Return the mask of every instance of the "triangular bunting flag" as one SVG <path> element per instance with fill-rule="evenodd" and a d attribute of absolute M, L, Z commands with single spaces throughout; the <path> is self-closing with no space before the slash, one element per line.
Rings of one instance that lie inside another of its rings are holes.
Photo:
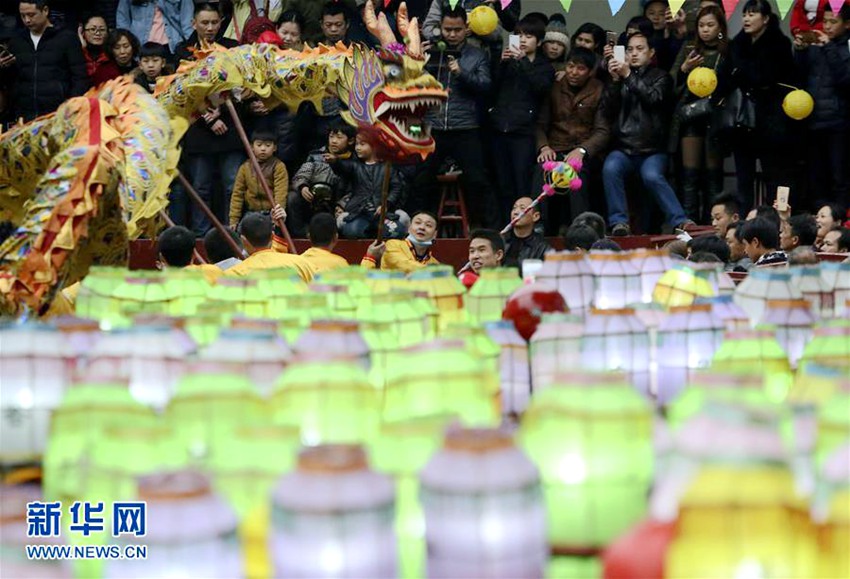
<path fill-rule="evenodd" d="M 841 9 L 843 5 L 845 2 L 845 0 L 829 0 L 829 4 L 831 8 L 833 13 L 838 13 Z"/>
<path fill-rule="evenodd" d="M 777 4 L 779 12 L 781 18 L 784 19 L 787 15 L 794 3 L 794 0 L 777 0 Z"/>
<path fill-rule="evenodd" d="M 562 6 L 565 12 L 569 12 L 571 6 L 572 0 L 560 0 Z"/>
<path fill-rule="evenodd" d="M 507 8 L 512 2 L 512 0 L 501 0 L 501 6 L 503 10 Z"/>
<path fill-rule="evenodd" d="M 455 9 L 459 1 L 460 0 L 449 0 L 449 4 L 452 9 Z"/>
<path fill-rule="evenodd" d="M 723 4 L 724 10 L 728 19 L 734 12 L 736 8 L 740 1 L 741 0 L 723 0 Z"/>
<path fill-rule="evenodd" d="M 675 16 L 682 7 L 686 0 L 668 0 L 668 4 L 670 8 L 672 14 Z"/>
<path fill-rule="evenodd" d="M 616 15 L 620 10 L 623 6 L 627 0 L 608 0 L 609 5 L 612 13 L 612 15 Z"/>

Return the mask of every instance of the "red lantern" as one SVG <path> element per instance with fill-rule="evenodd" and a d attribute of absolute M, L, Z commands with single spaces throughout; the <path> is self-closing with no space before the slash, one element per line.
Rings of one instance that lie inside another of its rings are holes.
<path fill-rule="evenodd" d="M 536 330 L 543 314 L 550 313 L 567 312 L 568 308 L 565 300 L 555 287 L 541 282 L 536 282 L 519 288 L 511 295 L 503 312 L 502 318 L 513 322 L 517 331 L 525 340 L 529 340 Z"/>

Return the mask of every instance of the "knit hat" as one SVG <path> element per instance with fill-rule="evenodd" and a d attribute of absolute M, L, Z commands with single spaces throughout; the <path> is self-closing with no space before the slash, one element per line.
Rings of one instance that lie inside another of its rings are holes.
<path fill-rule="evenodd" d="M 565 48 L 568 52 L 570 48 L 570 39 L 566 29 L 566 25 L 556 20 L 551 20 L 547 27 L 543 42 L 556 42 L 562 44 Z"/>

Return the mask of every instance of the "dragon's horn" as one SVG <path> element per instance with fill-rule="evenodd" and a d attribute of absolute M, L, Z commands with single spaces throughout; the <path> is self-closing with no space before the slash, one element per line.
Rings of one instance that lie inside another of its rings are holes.
<path fill-rule="evenodd" d="M 416 57 L 421 56 L 421 40 L 418 19 L 415 17 L 410 20 L 408 31 L 406 37 L 408 42 L 407 46 L 407 50 L 409 54 Z"/>
<path fill-rule="evenodd" d="M 405 2 L 402 2 L 399 7 L 397 11 L 397 25 L 399 32 L 405 40 L 408 38 L 408 31 L 410 23 L 408 16 L 408 10 Z"/>
<path fill-rule="evenodd" d="M 371 34 L 379 40 L 382 47 L 387 47 L 396 42 L 395 36 L 391 29 L 384 13 L 380 13 L 380 17 L 376 16 L 372 0 L 367 0 L 364 10 L 364 21 L 367 28 Z"/>

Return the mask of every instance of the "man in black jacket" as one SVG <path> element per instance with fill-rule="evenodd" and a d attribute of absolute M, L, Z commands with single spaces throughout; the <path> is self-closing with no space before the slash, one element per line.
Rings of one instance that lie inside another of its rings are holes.
<path fill-rule="evenodd" d="M 191 125 L 182 142 L 183 155 L 181 159 L 181 168 L 200 196 L 222 221 L 227 219 L 230 203 L 230 196 L 239 168 L 246 158 L 244 150 L 226 106 L 209 107 L 205 114 Z M 180 60 L 195 60 L 193 50 L 199 48 L 202 40 L 205 44 L 217 43 L 227 49 L 239 45 L 235 41 L 222 37 L 222 17 L 214 5 L 206 3 L 197 4 L 192 23 L 194 31 L 188 40 L 175 48 L 175 55 Z M 204 214 L 190 203 L 180 184 L 172 188 L 170 210 L 172 219 L 179 225 L 185 224 L 195 231 L 196 236 L 203 236 L 211 224 Z M 220 189 L 216 190 L 215 175 L 217 170 L 220 175 Z"/>
<path fill-rule="evenodd" d="M 691 225 L 665 175 L 668 159 L 665 152 L 672 94 L 672 80 L 669 74 L 650 65 L 654 52 L 644 34 L 638 31 L 628 37 L 626 62 L 610 61 L 609 70 L 613 80 L 608 92 L 607 110 L 612 117 L 613 150 L 606 159 L 603 168 L 603 179 L 611 233 L 616 236 L 630 234 L 625 184 L 629 175 L 638 170 L 645 187 L 653 196 L 665 215 L 666 221 L 672 226 L 681 228 Z"/>
<path fill-rule="evenodd" d="M 505 247 L 504 266 L 522 268 L 522 262 L 527 259 L 543 259 L 546 252 L 551 249 L 543 235 L 535 231 L 535 226 L 541 217 L 541 213 L 535 208 L 524 215 L 504 237 L 505 241 Z M 512 219 L 520 215 L 534 201 L 529 197 L 521 197 L 514 203 L 511 213 Z"/>
<path fill-rule="evenodd" d="M 470 208 L 470 220 L 473 227 L 484 226 L 497 227 L 497 199 L 486 171 L 482 141 L 479 130 L 481 113 L 478 103 L 491 89 L 491 78 L 488 58 L 484 51 L 467 43 L 467 15 L 462 7 L 443 11 L 442 24 L 442 41 L 429 49 L 430 57 L 425 69 L 448 89 L 448 99 L 440 108 L 430 112 L 427 118 L 433 129 L 436 151 L 420 168 L 410 205 L 411 209 L 436 209 L 439 199 L 436 189 L 436 177 L 441 164 L 448 158 L 453 159 L 463 172 L 461 180 Z"/>
<path fill-rule="evenodd" d="M 10 82 L 13 118 L 28 120 L 53 112 L 68 98 L 82 95 L 89 86 L 84 57 L 80 43 L 75 33 L 68 30 L 54 28 L 49 21 L 49 8 L 45 0 L 20 0 L 19 13 L 27 31 L 20 32 L 10 39 L 7 53 L 0 54 L 0 68 Z"/>

